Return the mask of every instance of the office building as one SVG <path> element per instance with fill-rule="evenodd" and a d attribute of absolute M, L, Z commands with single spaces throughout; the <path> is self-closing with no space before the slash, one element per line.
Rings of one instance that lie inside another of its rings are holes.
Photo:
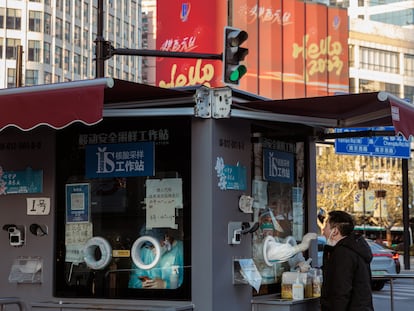
<path fill-rule="evenodd" d="M 26 86 L 86 79 L 95 77 L 95 41 L 97 34 L 98 0 L 0 0 L 0 88 L 13 87 L 20 83 L 16 77 L 21 69 L 22 76 L 21 84 Z M 104 0 L 103 31 L 104 39 L 110 41 L 115 48 L 131 48 L 138 49 L 142 46 L 141 11 L 140 0 Z M 133 56 L 114 56 L 106 61 L 105 70 L 105 76 L 140 82 L 141 57 Z M 16 61 L 22 55 L 21 67 Z M 22 54 L 18 53 L 18 46 L 22 46 Z"/>

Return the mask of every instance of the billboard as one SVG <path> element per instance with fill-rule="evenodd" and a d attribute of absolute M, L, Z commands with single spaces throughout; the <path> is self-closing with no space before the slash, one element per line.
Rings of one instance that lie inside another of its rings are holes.
<path fill-rule="evenodd" d="M 247 74 L 241 79 L 239 89 L 273 99 L 282 99 L 332 95 L 349 91 L 348 57 L 348 18 L 346 9 L 297 0 L 233 0 L 229 16 L 227 16 L 227 1 L 216 0 L 206 1 L 179 2 L 166 0 L 157 0 L 157 49 L 165 51 L 221 54 L 223 50 L 223 28 L 227 25 L 247 31 L 249 37 L 243 46 L 249 48 L 249 53 L 246 58 Z M 156 74 L 157 86 L 164 87 L 176 87 L 202 84 L 213 87 L 222 86 L 222 64 L 221 60 L 157 58 Z"/>
<path fill-rule="evenodd" d="M 246 77 L 241 80 L 240 88 L 244 90 L 274 99 L 307 97 L 332 95 L 340 93 L 347 93 L 349 89 L 348 58 L 348 19 L 346 9 L 328 6 L 318 3 L 309 3 L 297 0 L 233 0 L 233 26 L 246 30 L 250 34 L 246 45 L 249 49 L 249 54 L 246 59 L 248 72 Z"/>
<path fill-rule="evenodd" d="M 227 2 L 218 0 L 204 1 L 185 1 L 157 0 L 157 28 L 156 49 L 164 51 L 218 54 L 222 54 L 223 44 L 223 31 L 224 27 L 227 23 Z M 222 86 L 222 64 L 221 60 L 194 59 L 187 58 L 157 58 L 156 63 L 156 84 L 160 87 L 180 87 L 194 85 L 204 85 L 212 87 Z"/>

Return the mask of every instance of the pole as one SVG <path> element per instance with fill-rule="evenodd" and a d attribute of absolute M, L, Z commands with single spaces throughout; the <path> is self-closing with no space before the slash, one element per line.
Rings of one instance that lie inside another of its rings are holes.
<path fill-rule="evenodd" d="M 366 218 L 365 220 L 366 214 L 366 209 L 365 192 L 365 179 L 364 170 L 366 166 L 364 164 L 362 167 L 362 172 L 363 186 L 363 190 L 362 188 L 363 194 L 363 228 L 363 233 L 365 237 L 366 235 Z"/>
<path fill-rule="evenodd" d="M 104 67 L 105 63 L 104 52 L 104 47 L 105 41 L 103 37 L 103 0 L 98 0 L 97 14 L 97 36 L 95 40 L 96 46 L 95 54 L 96 62 L 96 78 L 100 78 L 104 77 Z"/>
<path fill-rule="evenodd" d="M 174 58 L 190 58 L 203 59 L 222 60 L 222 54 L 201 53 L 181 52 L 176 52 L 156 50 L 138 49 L 133 49 L 121 48 L 113 49 L 113 47 L 110 51 L 110 56 L 115 55 L 124 55 L 147 56 L 156 56 Z"/>
<path fill-rule="evenodd" d="M 23 60 L 22 62 L 23 56 L 23 48 L 20 44 L 19 46 L 17 46 L 16 65 L 15 87 L 21 87 L 22 85 L 22 66 Z"/>
<path fill-rule="evenodd" d="M 411 240 L 409 228 L 410 227 L 409 220 L 409 210 L 408 206 L 409 198 L 408 163 L 408 159 L 402 159 L 402 193 L 403 201 L 402 199 L 403 207 L 403 216 L 404 236 L 403 241 L 404 241 L 403 245 L 404 249 L 404 268 L 409 271 L 410 268 L 410 242 Z"/>

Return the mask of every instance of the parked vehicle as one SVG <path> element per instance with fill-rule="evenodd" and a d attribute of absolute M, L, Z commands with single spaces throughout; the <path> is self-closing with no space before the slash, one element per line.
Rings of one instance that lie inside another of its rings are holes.
<path fill-rule="evenodd" d="M 373 255 L 373 259 L 371 263 L 371 271 L 372 275 L 396 274 L 400 273 L 401 269 L 401 265 L 399 259 L 399 254 L 392 250 L 371 240 L 367 239 L 366 240 L 371 249 Z M 318 236 L 318 261 L 317 263 L 318 267 L 322 267 L 323 255 L 323 248 L 326 243 L 326 238 L 322 236 Z M 386 281 L 384 280 L 372 280 L 372 289 L 376 291 L 381 290 L 384 286 Z"/>

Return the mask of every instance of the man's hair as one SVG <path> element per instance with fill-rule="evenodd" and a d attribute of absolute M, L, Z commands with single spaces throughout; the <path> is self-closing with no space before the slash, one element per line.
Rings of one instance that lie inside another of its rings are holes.
<path fill-rule="evenodd" d="M 342 236 L 347 236 L 351 234 L 354 229 L 354 221 L 352 216 L 346 212 L 342 211 L 332 211 L 327 215 L 329 215 L 328 220 L 329 223 L 331 228 L 335 228 L 334 227 L 338 228 L 338 229 Z"/>

